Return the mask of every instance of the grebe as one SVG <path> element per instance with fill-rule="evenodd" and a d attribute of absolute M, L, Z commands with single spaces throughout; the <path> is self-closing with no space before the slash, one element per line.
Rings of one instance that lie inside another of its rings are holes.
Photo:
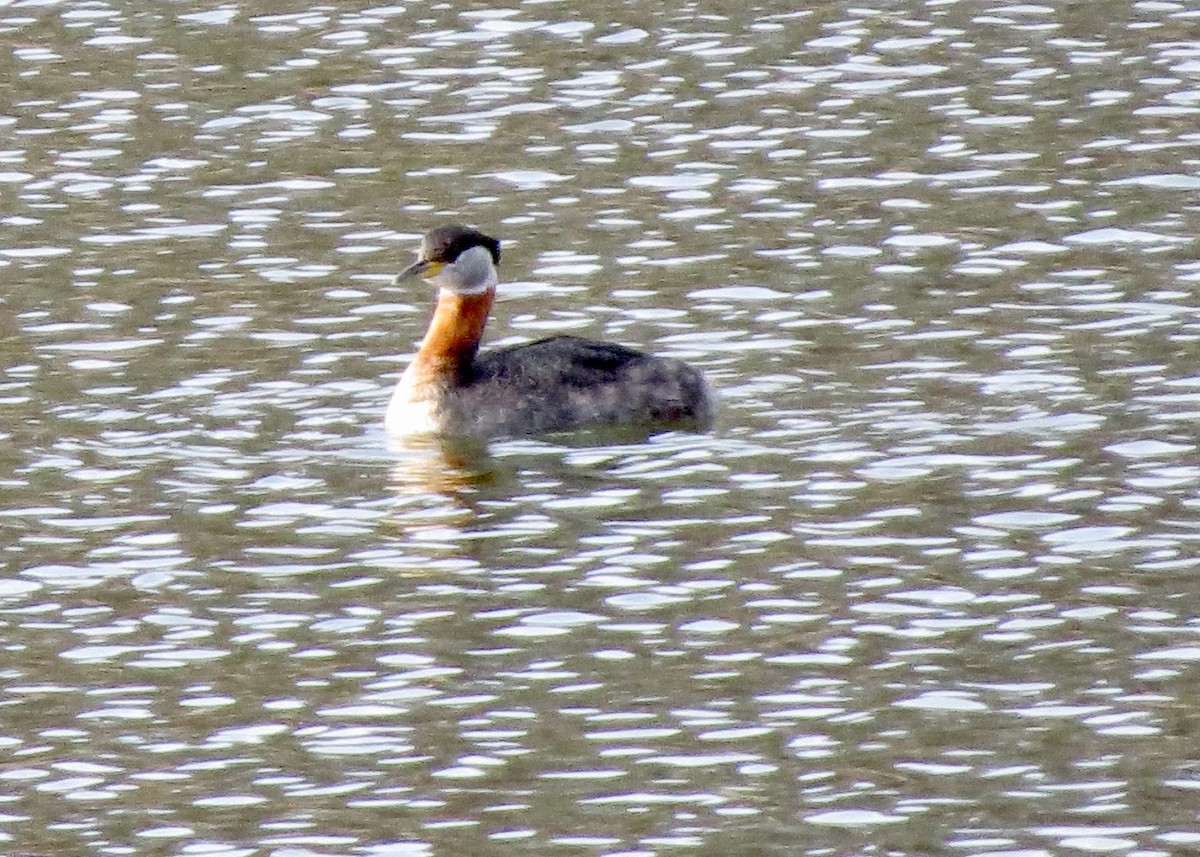
<path fill-rule="evenodd" d="M 539 433 L 587 426 L 655 424 L 681 424 L 704 429 L 711 424 L 714 408 L 712 395 L 700 372 L 679 360 L 653 356 L 613 343 L 592 341 L 572 336 L 555 336 L 520 345 L 477 354 L 499 279 L 500 242 L 471 228 L 449 224 L 430 231 L 424 236 L 417 261 L 398 274 L 396 282 L 419 278 L 439 288 L 435 311 L 417 354 L 400 379 L 387 408 L 384 427 L 389 435 L 443 434 L 488 437 Z"/>

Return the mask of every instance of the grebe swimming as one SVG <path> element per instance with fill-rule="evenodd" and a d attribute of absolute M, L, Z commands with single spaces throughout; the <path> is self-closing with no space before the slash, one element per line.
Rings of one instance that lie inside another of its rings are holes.
<path fill-rule="evenodd" d="M 424 236 L 417 261 L 400 273 L 395 281 L 421 279 L 439 288 L 435 312 L 417 353 L 398 383 L 386 411 L 385 428 L 389 435 L 443 434 L 482 437 L 539 433 L 587 426 L 676 424 L 705 429 L 712 423 L 714 400 L 700 372 L 677 359 L 651 356 L 613 343 L 592 341 L 572 336 L 555 336 L 516 346 L 477 353 L 498 284 L 499 241 L 468 227 L 449 225 L 431 230 Z"/>

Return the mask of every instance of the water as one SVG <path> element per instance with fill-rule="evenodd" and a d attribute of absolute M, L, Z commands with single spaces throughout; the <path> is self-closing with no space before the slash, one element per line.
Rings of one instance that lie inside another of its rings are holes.
<path fill-rule="evenodd" d="M 576 3 L 343 5 L 279 11 L 243 6 L 16 3 L 0 10 L 6 97 L 0 113 L 0 644 L 0 844 L 6 853 L 347 855 L 1174 854 L 1200 843 L 1196 523 L 1200 234 L 1200 15 L 1186 3 L 782 5 Z M 503 292 L 489 334 L 499 344 L 566 330 L 680 356 L 703 368 L 723 399 L 715 434 L 579 435 L 389 450 L 379 426 L 387 397 L 427 319 L 429 294 L 389 286 L 427 226 L 465 220 L 505 240 Z"/>

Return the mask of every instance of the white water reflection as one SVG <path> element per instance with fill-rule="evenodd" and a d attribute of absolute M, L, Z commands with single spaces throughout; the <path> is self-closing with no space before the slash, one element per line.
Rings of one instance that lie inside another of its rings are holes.
<path fill-rule="evenodd" d="M 6 198 L 0 303 L 0 622 L 5 640 L 2 839 L 5 852 L 116 851 L 160 841 L 184 852 L 490 853 L 493 847 L 649 854 L 702 853 L 1165 851 L 1195 843 L 1188 803 L 1144 797 L 1187 792 L 1197 778 L 1187 739 L 1194 665 L 1195 395 L 1195 85 L 1194 12 L 1180 4 L 985 7 L 971 3 L 786 11 L 558 4 L 469 11 L 418 5 L 275 12 L 234 5 L 145 17 L 106 4 L 13 7 L 0 17 L 11 93 L 0 163 Z M 566 329 L 678 355 L 704 367 L 723 399 L 716 436 L 561 437 L 387 451 L 378 424 L 390 388 L 424 326 L 430 295 L 386 288 L 425 227 L 449 218 L 488 224 L 505 242 L 505 286 L 490 336 L 506 344 Z"/>

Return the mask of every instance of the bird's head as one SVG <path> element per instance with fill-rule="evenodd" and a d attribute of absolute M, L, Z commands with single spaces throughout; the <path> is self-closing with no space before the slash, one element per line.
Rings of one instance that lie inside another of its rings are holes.
<path fill-rule="evenodd" d="M 432 229 L 424 235 L 417 260 L 396 277 L 397 284 L 414 278 L 461 295 L 478 294 L 494 288 L 498 282 L 497 266 L 500 260 L 500 242 L 474 229 L 459 225 L 448 225 Z"/>

